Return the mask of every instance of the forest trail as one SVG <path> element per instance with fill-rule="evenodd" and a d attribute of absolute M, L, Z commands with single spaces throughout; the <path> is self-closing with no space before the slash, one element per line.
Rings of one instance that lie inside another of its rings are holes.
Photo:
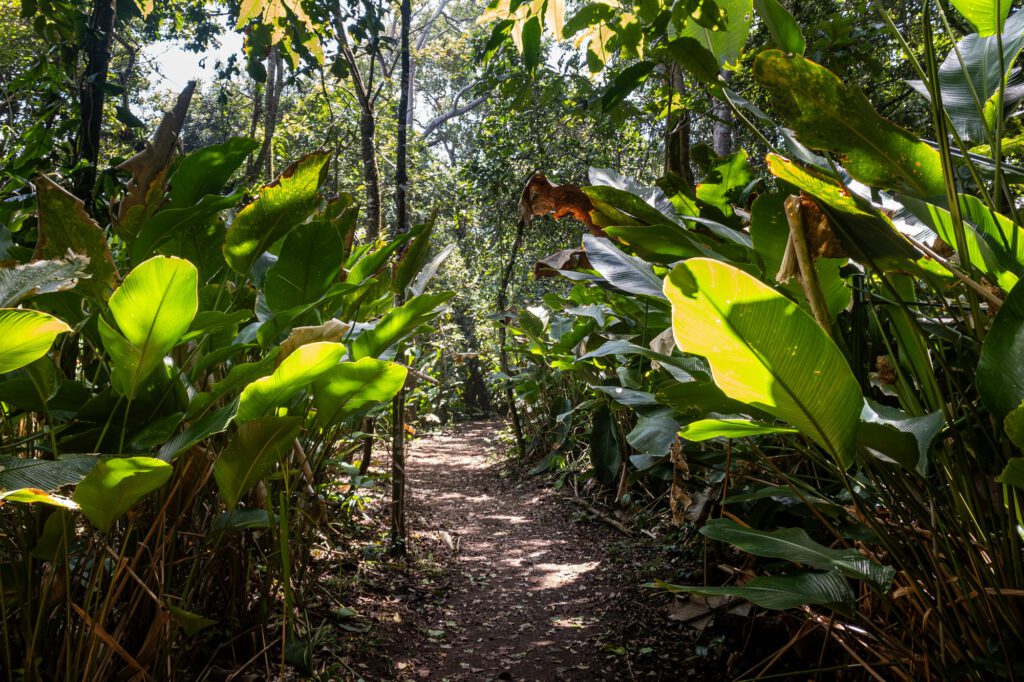
<path fill-rule="evenodd" d="M 565 493 L 557 491 L 538 478 L 517 477 L 498 457 L 497 435 L 504 425 L 491 421 L 460 425 L 454 432 L 437 433 L 413 442 L 408 467 L 411 482 L 410 519 L 415 545 L 445 557 L 434 599 L 419 600 L 412 610 L 421 637 L 405 638 L 392 644 L 392 673 L 399 679 L 462 680 L 588 680 L 677 679 L 664 648 L 645 647 L 643 634 L 665 618 L 652 616 L 651 593 L 639 587 L 639 576 L 629 569 L 637 559 L 635 542 L 606 527 L 584 519 Z"/>

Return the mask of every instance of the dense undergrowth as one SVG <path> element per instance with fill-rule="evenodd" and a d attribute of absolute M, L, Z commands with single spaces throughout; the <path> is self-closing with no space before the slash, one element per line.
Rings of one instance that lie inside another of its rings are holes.
<path fill-rule="evenodd" d="M 798 27 L 783 11 L 771 31 L 781 49 L 764 49 L 754 56 L 750 71 L 769 102 L 768 114 L 717 83 L 715 92 L 755 131 L 769 151 L 763 169 L 741 150 L 724 157 L 708 156 L 696 187 L 670 172 L 653 188 L 603 169 L 591 169 L 590 187 L 553 187 L 540 175 L 525 188 L 519 208 L 527 222 L 535 215 L 573 216 L 589 229 L 581 248 L 566 249 L 536 263 L 535 278 L 567 277 L 571 286 L 521 309 L 508 321 L 510 370 L 521 452 L 539 459 L 537 470 L 574 470 L 585 453 L 588 471 L 623 509 L 665 494 L 675 524 L 697 524 L 703 536 L 732 545 L 760 561 L 713 565 L 694 586 L 654 580 L 651 587 L 707 597 L 739 597 L 766 609 L 800 609 L 807 623 L 789 644 L 822 631 L 849 674 L 891 679 L 1019 677 L 1022 570 L 1021 534 L 1024 294 L 1017 285 L 1024 263 L 1015 184 L 1024 178 L 998 154 L 1006 116 L 1016 104 L 1012 65 L 1019 52 L 1024 14 L 984 5 L 1000 21 L 960 40 L 941 63 L 926 10 L 923 45 L 908 49 L 921 78 L 915 87 L 930 98 L 939 143 L 930 143 L 878 116 L 863 93 L 805 57 Z M 727 37 L 703 41 L 704 53 L 680 64 L 700 80 L 694 61 L 732 62 L 745 33 L 741 3 L 728 3 Z M 659 18 L 644 17 L 646 48 L 674 51 L 671 25 L 659 44 Z M 639 42 L 624 30 L 611 32 L 623 52 Z M 978 3 L 956 3 L 978 27 Z M 509 13 L 510 21 L 542 21 L 537 15 Z"/>

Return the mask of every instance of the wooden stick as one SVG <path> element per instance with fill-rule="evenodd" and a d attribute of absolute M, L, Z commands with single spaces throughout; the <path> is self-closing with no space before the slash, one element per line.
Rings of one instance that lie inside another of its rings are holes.
<path fill-rule="evenodd" d="M 568 498 L 570 502 L 582 508 L 599 520 L 614 528 L 627 536 L 633 536 L 632 531 L 620 522 L 605 513 L 600 511 L 579 497 Z"/>

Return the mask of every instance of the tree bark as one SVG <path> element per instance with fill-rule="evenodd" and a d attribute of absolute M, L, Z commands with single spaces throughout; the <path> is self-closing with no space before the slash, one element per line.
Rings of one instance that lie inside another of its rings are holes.
<path fill-rule="evenodd" d="M 283 59 L 276 45 L 270 52 L 267 62 L 267 76 L 264 111 L 264 139 L 253 165 L 252 174 L 252 179 L 262 171 L 267 181 L 272 181 L 274 172 L 272 146 L 277 123 L 280 100 L 283 89 Z"/>
<path fill-rule="evenodd" d="M 88 59 L 80 93 L 80 124 L 78 140 L 77 161 L 87 161 L 88 166 L 81 171 L 75 183 L 75 194 L 83 200 L 88 211 L 92 214 L 92 197 L 97 175 L 105 87 L 112 54 L 112 44 L 115 14 L 115 0 L 95 0 L 93 11 L 87 30 L 84 47 Z"/>
<path fill-rule="evenodd" d="M 401 0 L 400 50 L 401 54 L 400 100 L 397 113 L 398 127 L 396 154 L 396 221 L 393 232 L 395 237 L 409 230 L 407 187 L 408 183 L 407 166 L 407 138 L 408 134 L 407 113 L 409 109 L 410 79 L 410 48 L 409 39 L 411 16 L 411 0 Z M 405 520 L 406 483 L 405 458 L 405 387 L 394 398 L 392 408 L 392 504 L 390 541 L 392 554 L 405 556 L 407 548 L 407 536 Z M 402 302 L 402 293 L 395 293 L 396 306 Z"/>
<path fill-rule="evenodd" d="M 720 100 L 715 100 L 712 110 L 712 114 L 714 118 L 713 135 L 713 147 L 715 154 L 721 157 L 727 156 L 733 152 L 733 118 L 731 110 L 725 102 Z M 722 71 L 721 76 L 727 85 L 731 79 L 731 72 Z"/>
<path fill-rule="evenodd" d="M 525 223 L 521 220 L 518 225 L 511 252 L 502 277 L 497 302 L 499 311 L 504 312 L 508 306 L 507 293 L 516 258 L 524 237 L 525 229 Z M 516 407 L 514 391 L 511 384 L 510 379 L 505 379 L 505 395 L 508 409 L 512 419 L 520 459 L 525 458 L 525 443 L 520 416 Z M 498 330 L 499 358 L 501 370 L 507 377 L 511 377 L 506 346 L 507 342 L 507 323 L 501 319 Z"/>
<path fill-rule="evenodd" d="M 349 44 L 346 30 L 342 18 L 342 13 L 339 7 L 336 13 L 336 31 L 342 53 L 349 68 L 350 77 L 360 109 L 360 138 L 363 174 L 366 198 L 366 210 L 367 238 L 375 241 L 382 231 L 382 199 L 379 166 L 377 161 L 376 144 L 376 122 L 372 99 L 367 86 L 363 79 L 354 54 Z"/>
<path fill-rule="evenodd" d="M 678 174 L 691 187 L 695 186 L 695 181 L 690 160 L 691 136 L 690 113 L 685 108 L 677 111 L 670 111 L 667 121 L 665 149 L 665 172 Z M 677 65 L 670 65 L 669 76 L 673 91 L 683 95 L 687 94 L 687 86 L 681 70 Z"/>

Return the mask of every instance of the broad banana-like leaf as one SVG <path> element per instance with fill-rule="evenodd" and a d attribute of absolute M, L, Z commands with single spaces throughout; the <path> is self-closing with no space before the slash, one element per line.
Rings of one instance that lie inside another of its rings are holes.
<path fill-rule="evenodd" d="M 262 415 L 271 408 L 280 405 L 291 398 L 340 362 L 346 351 L 345 345 L 329 342 L 318 342 L 302 346 L 285 358 L 271 376 L 258 379 L 247 386 L 241 393 L 238 410 L 235 419 L 237 423 L 244 423 Z"/>
<path fill-rule="evenodd" d="M 998 477 L 996 477 L 996 481 L 1005 485 L 1010 485 L 1024 491 L 1024 458 L 1020 457 L 1016 457 L 1010 459 L 1004 469 Z"/>
<path fill-rule="evenodd" d="M 1024 402 L 1008 414 L 1003 422 L 1004 430 L 1011 441 L 1020 449 L 1024 450 Z"/>
<path fill-rule="evenodd" d="M 221 143 L 204 146 L 186 155 L 181 161 L 170 177 L 168 197 L 171 208 L 182 208 L 197 203 L 207 196 L 219 194 L 232 175 L 241 165 L 249 154 L 256 150 L 259 145 L 255 140 L 241 137 L 232 137 Z"/>
<path fill-rule="evenodd" d="M 636 425 L 626 437 L 626 441 L 639 453 L 658 456 L 668 454 L 673 443 L 675 442 L 679 424 L 673 416 L 674 411 L 670 409 L 662 409 L 652 413 L 638 416 Z"/>
<path fill-rule="evenodd" d="M 867 450 L 869 454 L 894 461 L 908 469 L 925 475 L 928 470 L 930 448 L 934 440 L 945 425 L 945 421 L 941 411 L 935 411 L 926 415 L 913 417 L 896 408 L 882 405 L 866 398 L 858 431 L 858 445 Z"/>
<path fill-rule="evenodd" d="M 798 24 L 790 13 L 776 0 L 754 0 L 753 5 L 758 15 L 768 28 L 779 48 L 791 53 L 803 54 L 806 46 Z"/>
<path fill-rule="evenodd" d="M 41 503 L 66 509 L 75 510 L 79 508 L 77 503 L 70 499 L 35 488 L 21 488 L 18 489 L 0 492 L 0 506 L 8 502 L 17 502 L 27 504 Z"/>
<path fill-rule="evenodd" d="M 241 497 L 270 472 L 275 463 L 289 452 L 301 426 L 302 417 L 264 416 L 241 425 L 227 449 L 219 455 L 214 464 L 214 475 L 219 491 L 229 510 L 235 509 Z"/>
<path fill-rule="evenodd" d="M 35 179 L 38 206 L 39 236 L 32 260 L 63 259 L 69 252 L 86 256 L 89 260 L 87 271 L 89 278 L 80 281 L 78 289 L 90 297 L 102 300 L 107 298 L 117 279 L 117 273 L 104 232 L 86 212 L 82 201 L 65 190 L 44 174 Z"/>
<path fill-rule="evenodd" d="M 1002 32 L 1009 10 L 1013 3 L 1009 0 L 951 0 L 951 4 L 955 7 L 972 26 L 980 36 L 990 36 Z"/>
<path fill-rule="evenodd" d="M 0 307 L 14 307 L 23 299 L 36 295 L 64 291 L 75 287 L 80 278 L 86 278 L 90 275 L 86 273 L 89 263 L 89 257 L 72 254 L 65 259 L 36 261 L 25 264 L 17 264 L 0 267 Z"/>
<path fill-rule="evenodd" d="M 606 486 L 613 486 L 622 461 L 617 429 L 611 412 L 607 406 L 602 406 L 594 413 L 591 434 L 589 442 L 589 453 L 595 476 L 599 482 Z"/>
<path fill-rule="evenodd" d="M 353 362 L 345 362 L 337 365 L 322 375 L 314 384 L 314 396 L 318 421 L 325 427 L 392 399 L 405 384 L 408 369 L 395 363 L 365 357 Z"/>
<path fill-rule="evenodd" d="M 317 301 L 339 277 L 344 253 L 346 235 L 335 221 L 317 220 L 300 226 L 288 234 L 284 241 L 277 261 L 267 273 L 263 291 L 268 307 L 276 313 Z"/>
<path fill-rule="evenodd" d="M 651 265 L 636 257 L 628 255 L 614 246 L 610 240 L 585 233 L 583 240 L 588 259 L 592 267 L 612 286 L 628 293 L 663 298 L 661 278 L 655 275 Z"/>
<path fill-rule="evenodd" d="M 725 419 L 712 418 L 695 421 L 682 427 L 679 432 L 680 436 L 691 441 L 700 442 L 716 438 L 739 438 L 782 433 L 796 433 L 796 429 L 752 420 L 735 418 Z"/>
<path fill-rule="evenodd" d="M 992 414 L 1001 422 L 1024 401 L 1024 286 L 1017 286 L 1010 292 L 995 318 L 982 346 L 976 376 L 976 383 L 982 401 Z"/>
<path fill-rule="evenodd" d="M 1024 45 L 1024 11 L 1017 11 L 1005 24 L 1003 36 L 971 34 L 960 41 L 939 67 L 938 82 L 943 107 L 960 136 L 967 140 L 979 143 L 989 143 L 995 130 L 998 91 L 1001 83 L 1005 84 L 1003 108 L 1005 117 L 1024 97 L 1024 87 L 1019 78 L 1011 79 L 1015 62 Z M 908 83 L 927 99 L 931 94 L 921 81 L 913 80 Z M 992 4 L 987 0 L 959 0 L 966 4 Z M 1004 10 L 1008 10 L 1011 4 L 1008 0 L 995 0 L 1001 3 Z"/>
<path fill-rule="evenodd" d="M 32 363 L 47 353 L 58 334 L 72 331 L 70 326 L 55 317 L 39 311 L 27 309 L 0 309 L 0 374 L 6 373 Z"/>
<path fill-rule="evenodd" d="M 730 587 L 703 587 L 675 585 L 658 581 L 650 586 L 670 591 L 710 596 L 730 596 L 742 598 L 764 608 L 775 610 L 783 610 L 805 605 L 819 605 L 843 610 L 852 608 L 854 595 L 846 579 L 836 571 L 824 572 L 805 572 L 790 576 L 772 577 L 759 576 L 742 586 Z"/>
<path fill-rule="evenodd" d="M 769 172 L 780 179 L 786 181 L 813 196 L 829 217 L 829 224 L 851 258 L 867 266 L 883 270 L 916 271 L 921 269 L 919 252 L 895 227 L 890 219 L 860 200 L 836 180 L 810 168 L 804 168 L 789 160 L 770 153 L 767 158 Z"/>
<path fill-rule="evenodd" d="M 726 14 L 725 26 L 714 30 L 696 21 L 688 21 L 680 33 L 681 36 L 694 38 L 717 58 L 719 65 L 737 64 L 747 38 L 753 18 L 753 0 L 715 0 L 715 4 Z"/>
<path fill-rule="evenodd" d="M 261 189 L 258 198 L 239 212 L 226 233 L 223 248 L 224 257 L 231 268 L 240 273 L 247 274 L 262 253 L 311 215 L 320 202 L 319 187 L 326 172 L 329 153 L 317 152 L 303 158 L 288 167 L 277 180 Z"/>
<path fill-rule="evenodd" d="M 198 309 L 198 270 L 189 262 L 179 258 L 156 256 L 135 267 L 109 299 L 110 313 L 116 325 L 116 329 L 104 318 L 100 318 L 99 329 L 105 348 L 113 360 L 112 382 L 118 393 L 133 399 L 140 384 L 162 363 L 164 358 L 188 330 Z"/>
<path fill-rule="evenodd" d="M 411 299 L 401 306 L 386 313 L 372 328 L 362 331 L 352 344 L 352 357 L 357 360 L 366 357 L 378 357 L 397 343 L 411 335 L 422 325 L 430 321 L 441 312 L 440 306 L 454 296 L 455 292 L 448 291 L 436 294 L 424 294 Z"/>
<path fill-rule="evenodd" d="M 672 327 L 677 346 L 683 351 L 707 357 L 715 382 L 728 397 L 744 402 L 788 423 L 819 444 L 844 468 L 852 464 L 862 400 L 858 383 L 840 351 L 813 319 L 790 300 L 736 267 L 700 257 L 677 265 L 665 280 L 664 290 L 672 305 Z"/>
<path fill-rule="evenodd" d="M 746 151 L 741 149 L 725 157 L 718 157 L 712 161 L 710 170 L 696 189 L 696 196 L 698 200 L 716 208 L 725 216 L 731 216 L 733 212 L 732 205 L 737 202 L 743 190 L 753 178 Z"/>
<path fill-rule="evenodd" d="M 853 177 L 873 187 L 897 190 L 923 198 L 944 193 L 945 189 L 940 158 L 936 151 L 910 133 L 878 115 L 862 91 L 845 85 L 827 69 L 802 57 L 777 50 L 769 50 L 759 54 L 754 64 L 754 78 L 770 92 L 773 105 L 795 132 L 801 143 L 815 149 L 832 151 L 843 156 L 842 164 Z"/>
<path fill-rule="evenodd" d="M 72 498 L 80 507 L 85 516 L 99 529 L 107 532 L 116 521 L 142 499 L 165 484 L 172 474 L 172 467 L 166 462 L 151 457 L 127 457 L 123 458 L 108 458 L 99 460 L 88 475 L 78 484 Z"/>
<path fill-rule="evenodd" d="M 148 259 L 160 246 L 178 251 L 171 240 L 176 237 L 180 242 L 186 234 L 201 235 L 203 226 L 210 224 L 220 212 L 233 207 L 241 200 L 244 192 L 238 191 L 229 195 L 207 195 L 194 204 L 189 204 L 182 208 L 167 207 L 162 209 L 143 223 L 131 244 L 131 262 L 136 264 Z M 174 252 L 173 255 L 186 256 L 184 253 Z"/>
<path fill-rule="evenodd" d="M 801 528 L 790 528 L 771 531 L 764 531 L 742 526 L 728 518 L 711 519 L 700 531 L 705 536 L 718 541 L 727 542 L 747 553 L 763 557 L 782 559 L 827 571 L 835 571 L 849 578 L 868 581 L 884 592 L 888 589 L 895 574 L 894 568 L 878 565 L 854 549 L 833 549 L 816 542 Z"/>
<path fill-rule="evenodd" d="M 1005 218 L 1011 234 L 1005 235 L 986 209 L 983 214 L 979 211 L 978 218 L 982 221 L 982 225 L 977 226 L 967 221 L 968 216 L 964 215 L 964 233 L 967 249 L 966 259 L 975 267 L 987 275 L 1005 291 L 1010 291 L 1024 274 L 1024 242 L 1019 237 L 1024 231 Z M 902 196 L 898 199 L 915 217 L 937 233 L 945 243 L 955 248 L 957 244 L 954 220 L 951 213 L 946 208 L 911 197 Z M 1006 235 L 1018 242 L 1014 250 L 1008 249 Z"/>
<path fill-rule="evenodd" d="M 0 456 L 0 489 L 35 488 L 51 491 L 79 482 L 89 473 L 99 459 L 90 455 L 64 455 L 55 460 L 48 460 L 22 457 Z"/>

